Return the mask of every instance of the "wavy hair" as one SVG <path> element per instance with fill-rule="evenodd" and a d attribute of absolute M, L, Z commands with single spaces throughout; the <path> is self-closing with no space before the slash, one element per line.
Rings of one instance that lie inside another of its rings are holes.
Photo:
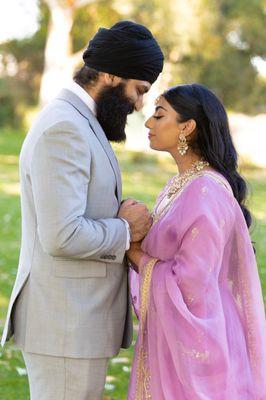
<path fill-rule="evenodd" d="M 190 119 L 196 120 L 196 133 L 192 138 L 188 138 L 188 142 L 194 151 L 202 156 L 213 168 L 224 176 L 231 186 L 233 193 L 241 208 L 248 228 L 252 225 L 252 218 L 250 212 L 245 204 L 247 196 L 247 184 L 238 171 L 238 156 L 230 132 L 227 114 L 223 105 L 216 95 L 207 88 L 199 84 L 193 84 L 189 85 L 179 85 L 171 88 L 162 94 L 167 101 L 179 115 L 178 122 L 184 122 Z"/>

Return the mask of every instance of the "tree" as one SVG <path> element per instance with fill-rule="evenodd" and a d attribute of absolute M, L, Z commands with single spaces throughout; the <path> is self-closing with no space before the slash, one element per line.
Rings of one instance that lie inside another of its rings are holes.
<path fill-rule="evenodd" d="M 257 57 L 266 58 L 266 47 L 265 12 L 262 0 L 171 0 L 164 2 L 157 0 L 134 0 L 136 1 L 126 0 L 128 5 L 128 16 L 133 18 L 149 27 L 158 39 L 164 51 L 166 63 L 163 74 L 167 71 L 167 85 L 175 85 L 179 83 L 186 83 L 199 82 L 211 88 L 222 99 L 226 106 L 233 110 L 252 113 L 265 112 L 266 96 L 266 82 L 259 74 L 252 60 Z"/>
<path fill-rule="evenodd" d="M 75 67 L 80 60 L 82 52 L 81 50 L 75 53 L 72 52 L 72 46 L 71 31 L 73 24 L 75 10 L 96 0 L 44 0 L 48 7 L 50 15 L 49 25 L 44 55 L 44 68 L 40 90 L 40 105 L 44 105 L 58 90 L 66 80 L 68 78 L 72 75 Z"/>
<path fill-rule="evenodd" d="M 0 45 L 0 61 L 1 65 L 0 72 L 0 97 L 1 107 L 0 126 L 8 126 L 24 128 L 25 117 L 28 111 L 31 107 L 35 107 L 38 102 L 40 84 L 42 75 L 44 59 L 44 48 L 47 34 L 48 16 L 48 9 L 42 4 L 40 9 L 39 26 L 39 30 L 31 37 L 20 40 L 13 39 Z"/>
<path fill-rule="evenodd" d="M 60 65 L 59 52 L 54 48 L 57 60 L 54 67 L 52 60 L 45 60 L 45 49 L 49 48 L 47 41 L 49 28 L 49 24 L 51 20 L 51 13 L 46 3 L 43 0 L 40 4 L 39 30 L 32 37 L 21 40 L 13 40 L 0 44 L 0 97 L 1 105 L 0 126 L 7 125 L 18 126 L 22 127 L 28 109 L 38 105 L 40 100 L 40 89 L 43 78 L 43 72 L 46 71 L 47 86 L 49 84 L 48 76 L 56 76 L 56 71 L 58 67 L 58 76 L 63 73 Z M 121 14 L 114 8 L 112 0 L 102 0 L 100 1 L 75 3 L 75 7 L 72 10 L 73 25 L 71 30 L 67 35 L 67 39 L 61 40 L 65 43 L 68 43 L 68 51 L 69 57 L 66 62 L 66 69 L 64 72 L 64 85 L 66 79 L 70 79 L 74 69 L 79 63 L 82 64 L 82 52 L 84 48 L 100 26 L 110 26 L 122 18 Z M 12 59 L 16 65 L 16 73 L 9 75 L 8 60 Z M 62 80 L 60 76 L 54 86 L 55 90 L 54 93 L 61 88 Z M 48 64 L 51 68 L 52 73 L 49 74 Z M 60 52 L 62 47 L 59 43 L 58 47 Z"/>
<path fill-rule="evenodd" d="M 258 73 L 252 61 L 255 56 L 266 57 L 266 32 L 264 28 L 265 18 L 262 1 L 256 0 L 199 0 L 194 3 L 194 11 L 201 17 L 197 19 L 198 25 L 198 34 L 191 38 L 191 48 L 182 58 L 178 73 L 182 81 L 189 82 L 195 81 L 200 82 L 212 88 L 228 107 L 232 110 L 250 113 L 265 112 L 266 96 L 266 82 Z"/>
<path fill-rule="evenodd" d="M 152 91 L 153 98 L 168 85 L 198 81 L 213 89 L 231 110 L 246 112 L 265 112 L 266 97 L 265 80 L 258 73 L 253 61 L 255 57 L 265 58 L 266 46 L 265 14 L 262 0 L 170 0 L 162 2 L 161 0 L 40 0 L 40 29 L 30 38 L 12 41 L 0 45 L 0 73 L 1 107 L 6 107 L 6 112 L 2 108 L 0 124 L 7 120 L 11 123 L 26 114 L 25 108 L 39 104 L 44 104 L 53 94 L 57 92 L 64 82 L 71 77 L 76 66 L 82 62 L 81 54 L 90 39 L 101 26 L 109 27 L 120 19 L 131 19 L 147 26 L 157 38 L 165 55 L 165 64 L 161 82 L 157 82 Z M 14 59 L 17 67 L 17 72 L 11 76 L 5 66 L 8 59 Z"/>

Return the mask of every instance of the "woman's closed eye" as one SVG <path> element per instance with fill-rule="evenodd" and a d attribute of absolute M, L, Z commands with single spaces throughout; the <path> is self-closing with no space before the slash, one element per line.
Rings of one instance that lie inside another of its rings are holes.
<path fill-rule="evenodd" d="M 153 118 L 158 119 L 162 118 L 164 116 L 153 116 Z"/>

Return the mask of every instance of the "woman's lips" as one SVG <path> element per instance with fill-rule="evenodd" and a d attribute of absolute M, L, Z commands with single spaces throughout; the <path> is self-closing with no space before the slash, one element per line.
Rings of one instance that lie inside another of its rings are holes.
<path fill-rule="evenodd" d="M 148 138 L 150 139 L 154 137 L 155 137 L 155 135 L 150 133 L 149 131 Z"/>

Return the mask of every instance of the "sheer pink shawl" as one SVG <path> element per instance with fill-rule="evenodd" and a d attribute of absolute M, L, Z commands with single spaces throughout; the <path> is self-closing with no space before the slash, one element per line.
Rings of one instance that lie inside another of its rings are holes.
<path fill-rule="evenodd" d="M 170 209 L 152 228 L 142 244 L 142 249 L 146 254 L 141 261 L 140 273 L 131 272 L 131 285 L 133 302 L 140 324 L 127 400 L 266 400 L 266 330 L 263 300 L 256 262 L 247 227 L 241 209 L 230 191 L 225 187 L 226 181 L 218 174 L 206 173 L 187 184 L 174 201 Z"/>

